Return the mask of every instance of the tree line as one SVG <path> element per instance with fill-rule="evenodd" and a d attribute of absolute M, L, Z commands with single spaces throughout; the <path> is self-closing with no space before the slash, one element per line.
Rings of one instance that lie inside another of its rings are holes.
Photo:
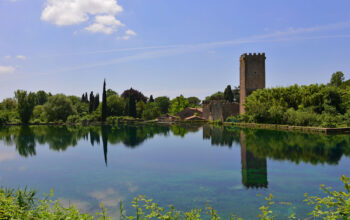
<path fill-rule="evenodd" d="M 52 94 L 41 90 L 37 92 L 30 92 L 22 90 L 15 91 L 14 98 L 8 98 L 3 100 L 0 104 L 0 124 L 17 123 L 36 123 L 59 122 L 65 122 L 74 123 L 82 121 L 92 122 L 99 121 L 103 122 L 108 120 L 112 117 L 124 117 L 141 118 L 147 120 L 155 119 L 161 115 L 168 114 L 175 114 L 188 107 L 200 107 L 201 103 L 200 99 L 196 97 L 190 97 L 186 98 L 182 95 L 172 99 L 166 96 L 153 97 L 153 95 L 147 97 L 141 92 L 133 88 L 123 91 L 120 96 L 116 91 L 110 89 L 106 89 L 106 83 L 104 80 L 101 101 L 99 93 L 91 91 L 88 95 L 88 92 L 83 93 L 81 97 L 75 96 L 69 96 L 62 94 Z"/>
<path fill-rule="evenodd" d="M 293 86 L 262 89 L 255 91 L 247 97 L 244 105 L 246 113 L 235 118 L 231 118 L 228 120 L 235 120 L 247 122 L 262 123 L 283 124 L 301 126 L 341 127 L 350 127 L 350 80 L 345 81 L 343 73 L 339 71 L 333 74 L 329 83 L 325 85 L 323 84 L 313 84 L 306 86 L 293 85 Z"/>

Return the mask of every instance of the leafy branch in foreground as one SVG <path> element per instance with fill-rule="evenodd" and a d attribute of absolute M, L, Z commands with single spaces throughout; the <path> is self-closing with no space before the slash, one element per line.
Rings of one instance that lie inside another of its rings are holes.
<path fill-rule="evenodd" d="M 65 208 L 59 200 L 52 200 L 49 198 L 53 196 L 53 190 L 43 199 L 39 199 L 35 198 L 36 192 L 28 189 L 18 190 L 0 188 L 0 220 L 9 219 L 69 219 L 90 220 L 94 219 L 105 220 L 110 219 L 107 214 L 107 210 L 101 202 L 100 207 L 101 211 L 94 216 L 89 214 L 81 213 L 74 205 L 67 208 Z M 160 206 L 152 200 L 140 195 L 132 200 L 132 205 L 135 210 L 135 215 L 131 216 L 127 216 L 122 201 L 120 204 L 120 220 L 148 220 L 152 219 L 169 220 L 198 220 L 205 219 L 218 220 L 222 219 L 218 215 L 215 209 L 207 205 L 206 210 L 198 209 L 193 209 L 189 211 L 182 211 L 176 210 L 174 206 L 170 205 L 167 209 Z M 311 196 L 305 194 L 306 199 L 304 200 L 308 205 L 313 207 L 312 212 L 308 214 L 318 219 L 321 218 L 326 220 L 345 219 L 350 219 L 350 182 L 349 178 L 343 175 L 341 179 L 344 184 L 345 191 L 331 191 L 330 188 L 321 185 L 321 189 L 328 195 L 324 197 Z M 257 217 L 262 220 L 272 220 L 279 217 L 275 216 L 271 208 L 274 205 L 272 193 L 266 198 L 267 204 L 260 207 L 261 212 Z M 230 220 L 243 220 L 231 213 Z M 297 219 L 294 213 L 289 216 L 289 219 Z"/>
<path fill-rule="evenodd" d="M 315 196 L 309 196 L 306 192 L 305 195 L 306 199 L 304 201 L 309 205 L 315 206 L 314 207 L 313 211 L 309 214 L 315 217 L 321 217 L 326 220 L 341 219 L 350 219 L 350 182 L 349 177 L 342 175 L 341 179 L 344 184 L 345 191 L 331 191 L 332 188 L 321 185 L 321 189 L 328 195 L 322 198 Z"/>

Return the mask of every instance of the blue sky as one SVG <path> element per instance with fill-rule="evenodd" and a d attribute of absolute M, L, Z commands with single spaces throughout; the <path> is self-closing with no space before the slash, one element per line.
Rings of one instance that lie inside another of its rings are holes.
<path fill-rule="evenodd" d="M 323 0 L 313 1 L 297 0 L 291 1 L 269 0 L 244 1 L 226 0 L 89 0 L 0 0 L 0 99 L 13 96 L 13 91 L 17 89 L 36 91 L 41 89 L 55 93 L 62 93 L 79 96 L 84 92 L 94 91 L 101 93 L 103 80 L 107 79 L 107 87 L 115 90 L 119 93 L 131 87 L 141 90 L 145 95 L 166 95 L 172 97 L 179 95 L 204 97 L 224 88 L 227 84 L 238 85 L 239 75 L 239 58 L 242 53 L 265 52 L 267 57 L 266 64 L 266 82 L 268 87 L 282 86 L 296 84 L 327 83 L 333 72 L 340 70 L 344 72 L 346 79 L 350 78 L 350 12 L 350 1 L 346 0 L 329 1 Z"/>

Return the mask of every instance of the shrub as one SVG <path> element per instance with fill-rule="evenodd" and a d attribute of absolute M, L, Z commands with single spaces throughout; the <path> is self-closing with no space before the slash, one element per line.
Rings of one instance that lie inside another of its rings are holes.
<path fill-rule="evenodd" d="M 76 114 L 76 110 L 74 108 L 71 100 L 64 95 L 63 94 L 59 94 L 50 97 L 44 106 L 45 112 L 47 116 L 49 121 L 56 121 L 61 120 L 64 122 L 66 121 L 68 116 L 75 114 Z"/>
<path fill-rule="evenodd" d="M 9 117 L 7 113 L 7 112 L 0 111 L 0 125 L 3 125 L 9 122 Z"/>
<path fill-rule="evenodd" d="M 69 123 L 73 124 L 76 123 L 80 122 L 80 118 L 79 115 L 72 115 L 68 116 L 68 117 L 66 122 Z"/>
<path fill-rule="evenodd" d="M 109 124 L 114 124 L 118 123 L 119 117 L 115 116 L 109 116 L 111 117 L 107 117 L 106 122 Z"/>
<path fill-rule="evenodd" d="M 160 109 L 159 109 L 157 104 L 154 102 L 148 102 L 145 106 L 144 111 L 143 109 L 142 117 L 147 120 L 151 120 L 156 118 L 161 114 Z"/>

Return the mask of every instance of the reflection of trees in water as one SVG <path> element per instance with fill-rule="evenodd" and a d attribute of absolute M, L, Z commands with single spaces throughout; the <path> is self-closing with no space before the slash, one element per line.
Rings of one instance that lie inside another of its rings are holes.
<path fill-rule="evenodd" d="M 322 163 L 337 164 L 343 155 L 350 156 L 350 135 L 324 135 L 307 133 L 303 133 L 279 131 L 266 130 L 250 129 L 240 129 L 229 127 L 222 127 L 204 126 L 203 131 L 203 139 L 211 139 L 212 145 L 226 146 L 231 147 L 233 142 L 242 144 L 241 133 L 242 131 L 244 135 L 246 148 L 256 156 L 262 158 L 267 157 L 278 160 L 288 160 L 297 163 L 303 162 L 315 164 Z"/>
<path fill-rule="evenodd" d="M 171 126 L 171 130 L 174 136 L 179 136 L 183 138 L 187 134 L 191 132 L 198 132 L 202 126 L 201 124 L 191 124 L 186 123 L 178 125 L 173 125 Z"/>
<path fill-rule="evenodd" d="M 225 146 L 232 147 L 233 142 L 234 143 L 239 144 L 240 140 L 240 136 L 239 129 L 233 129 L 228 127 L 220 126 L 213 126 L 205 125 L 203 128 L 203 139 L 210 139 L 212 145 Z"/>
<path fill-rule="evenodd" d="M 301 162 L 316 164 L 320 163 L 337 164 L 343 155 L 350 156 L 350 135 L 338 135 L 330 136 L 315 134 L 310 134 L 291 132 L 250 129 L 241 129 L 230 127 L 222 127 L 204 126 L 203 131 L 203 139 L 211 139 L 211 144 L 214 145 L 231 147 L 234 142 L 240 144 L 241 150 L 242 178 L 242 184 L 248 188 L 255 187 L 253 188 L 268 187 L 267 172 L 267 158 L 278 160 L 288 160 L 297 164 Z"/>
<path fill-rule="evenodd" d="M 131 126 L 122 125 L 118 126 L 69 126 L 71 127 L 63 126 L 25 126 L 21 127 L 17 126 L 0 128 L 0 139 L 6 145 L 12 146 L 15 145 L 19 154 L 26 157 L 36 155 L 35 147 L 38 144 L 42 145 L 47 144 L 51 150 L 60 151 L 64 151 L 71 146 L 76 146 L 79 140 L 89 140 L 92 146 L 95 144 L 100 145 L 101 137 L 105 155 L 105 161 L 107 165 L 107 149 L 108 143 L 113 144 L 123 143 L 127 147 L 133 148 L 139 145 L 149 138 L 153 138 L 156 134 L 168 135 L 170 130 L 169 126 L 150 125 L 136 126 Z"/>
<path fill-rule="evenodd" d="M 263 156 L 279 160 L 288 160 L 297 163 L 304 162 L 314 164 L 322 163 L 333 164 L 337 164 L 343 155 L 350 156 L 350 135 L 339 135 L 329 136 L 314 134 L 309 134 L 289 132 L 262 130 L 245 130 L 247 144 L 247 148 L 257 156 Z"/>

